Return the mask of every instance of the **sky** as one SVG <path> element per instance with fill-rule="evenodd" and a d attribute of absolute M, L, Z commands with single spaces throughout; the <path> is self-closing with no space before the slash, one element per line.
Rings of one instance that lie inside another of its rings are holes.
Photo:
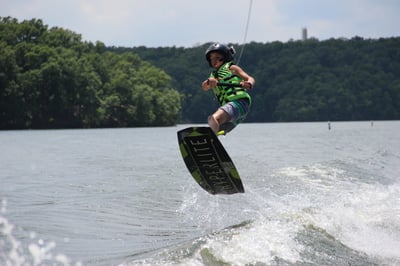
<path fill-rule="evenodd" d="M 20 20 L 41 19 L 49 27 L 60 27 L 81 34 L 83 40 L 92 42 L 101 41 L 107 46 L 135 47 L 139 46 L 154 47 L 192 47 L 209 42 L 234 43 L 240 44 L 252 42 L 266 43 L 276 41 L 284 42 L 301 39 L 302 28 L 306 28 L 308 36 L 323 40 L 334 38 L 351 38 L 357 36 L 365 38 L 400 37 L 400 0 L 394 0 L 0 0 L 0 18 L 9 16 Z"/>

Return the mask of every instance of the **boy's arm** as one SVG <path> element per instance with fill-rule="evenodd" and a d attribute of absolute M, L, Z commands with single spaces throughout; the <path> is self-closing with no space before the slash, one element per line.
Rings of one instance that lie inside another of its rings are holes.
<path fill-rule="evenodd" d="M 255 79 L 251 76 L 246 73 L 243 69 L 236 65 L 232 65 L 230 69 L 232 72 L 234 74 L 238 76 L 244 80 L 244 82 L 241 82 L 242 87 L 243 87 L 246 89 L 251 89 L 254 87 L 255 83 Z"/>

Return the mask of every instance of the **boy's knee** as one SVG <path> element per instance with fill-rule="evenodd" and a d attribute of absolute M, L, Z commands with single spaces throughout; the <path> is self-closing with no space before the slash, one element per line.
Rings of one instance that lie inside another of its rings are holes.
<path fill-rule="evenodd" d="M 213 130 L 213 132 L 217 134 L 217 133 L 219 130 L 219 124 L 218 122 L 213 115 L 210 115 L 208 118 L 208 123 L 209 127 Z"/>

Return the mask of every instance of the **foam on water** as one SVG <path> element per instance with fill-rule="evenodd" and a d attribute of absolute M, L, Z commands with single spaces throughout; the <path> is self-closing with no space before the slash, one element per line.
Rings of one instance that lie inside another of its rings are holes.
<path fill-rule="evenodd" d="M 311 190 L 313 190 L 314 200 L 302 217 L 306 222 L 323 229 L 342 243 L 351 248 L 357 250 L 386 263 L 400 263 L 400 187 L 399 183 L 383 184 L 372 181 L 379 178 L 373 178 L 353 167 L 353 171 L 343 170 L 348 166 L 344 165 L 342 170 L 328 165 L 315 165 L 311 167 L 281 169 L 280 174 L 300 180 Z"/>
<path fill-rule="evenodd" d="M 224 234 L 220 237 L 216 237 L 210 240 L 203 248 L 207 248 L 211 250 L 212 254 L 220 260 L 233 265 L 242 265 L 260 263 L 270 263 L 277 257 L 293 263 L 300 260 L 300 253 L 301 247 L 296 243 L 294 239 L 297 232 L 297 225 L 290 226 L 278 220 L 271 221 L 266 220 L 264 221 L 258 220 L 246 228 L 232 232 L 229 232 L 228 237 Z"/>
<path fill-rule="evenodd" d="M 400 187 L 398 183 L 386 184 L 373 181 L 380 179 L 365 175 L 362 169 L 350 166 L 346 163 L 337 161 L 328 163 L 318 163 L 306 166 L 282 168 L 273 173 L 271 179 L 264 179 L 274 188 L 261 190 L 256 187 L 248 187 L 245 194 L 233 197 L 227 196 L 209 196 L 204 193 L 193 193 L 194 188 L 189 188 L 177 214 L 204 231 L 198 231 L 201 236 L 188 243 L 168 248 L 149 260 L 131 262 L 127 265 L 253 265 L 262 264 L 273 265 L 305 263 L 320 264 L 384 264 L 395 265 L 400 263 Z"/>
<path fill-rule="evenodd" d="M 399 200 L 400 190 L 400 186 L 397 184 L 387 186 L 379 185 L 381 186 L 365 184 L 359 187 L 358 190 L 348 193 L 347 197 L 338 199 L 337 203 L 332 205 L 323 207 L 313 218 L 313 222 L 324 228 L 343 243 L 352 248 L 366 253 L 371 256 L 386 260 L 400 262 L 400 204 Z"/>

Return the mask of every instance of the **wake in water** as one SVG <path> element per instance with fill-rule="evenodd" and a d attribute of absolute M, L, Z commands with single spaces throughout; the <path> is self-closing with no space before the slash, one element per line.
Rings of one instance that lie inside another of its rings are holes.
<path fill-rule="evenodd" d="M 198 226 L 212 231 L 202 236 L 178 246 L 174 246 L 166 249 L 148 259 L 137 261 L 126 262 L 126 265 L 341 265 L 400 265 L 400 212 L 399 205 L 400 186 L 393 178 L 379 175 L 380 166 L 367 162 L 367 167 L 360 167 L 361 162 L 333 161 L 333 162 L 314 164 L 308 166 L 283 168 L 263 178 L 257 186 L 249 187 L 244 195 L 236 197 L 211 197 L 189 192 L 179 211 L 183 218 L 198 222 Z M 217 229 L 228 221 L 237 221 L 236 225 Z"/>
<path fill-rule="evenodd" d="M 198 188 L 196 183 L 182 190 L 183 200 L 176 213 L 185 224 L 191 224 L 198 235 L 191 240 L 156 251 L 144 253 L 141 260 L 126 259 L 121 265 L 400 265 L 400 185 L 390 170 L 380 174 L 387 161 L 335 161 L 311 164 L 306 166 L 279 168 L 246 186 L 246 194 L 231 196 L 211 196 Z M 44 241 L 34 233 L 28 233 L 29 237 L 15 237 L 21 233 L 6 218 L 6 201 L 3 200 L 0 212 L 0 262 L 5 265 L 84 265 L 79 262 L 74 264 L 68 257 L 62 254 L 53 254 L 56 243 Z"/>

